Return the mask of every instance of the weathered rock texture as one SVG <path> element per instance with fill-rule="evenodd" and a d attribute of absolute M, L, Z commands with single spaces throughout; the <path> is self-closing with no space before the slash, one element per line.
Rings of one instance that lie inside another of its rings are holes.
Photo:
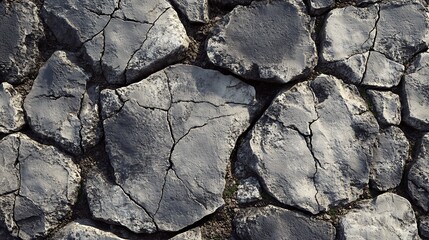
<path fill-rule="evenodd" d="M 229 14 L 224 17 L 223 22 L 216 34 L 208 40 L 207 49 L 207 54 L 211 62 L 219 66 L 229 69 L 234 73 L 249 78 L 286 83 L 308 72 L 315 66 L 317 61 L 316 48 L 311 36 L 311 30 L 312 22 L 309 16 L 305 14 L 305 7 L 302 2 L 293 0 L 286 2 L 275 1 L 270 3 L 264 2 L 255 2 L 247 7 L 237 7 Z"/>
<path fill-rule="evenodd" d="M 22 108 L 23 100 L 22 96 L 14 89 L 12 85 L 4 82 L 0 84 L 0 133 L 6 134 L 12 132 L 18 131 L 24 126 L 25 122 L 24 117 L 24 113 Z"/>
<path fill-rule="evenodd" d="M 429 211 L 429 198 L 427 193 L 429 192 L 429 160 L 429 134 L 425 134 L 422 138 L 418 145 L 416 152 L 416 157 L 410 170 L 408 174 L 408 189 L 411 196 L 417 205 L 425 211 Z"/>

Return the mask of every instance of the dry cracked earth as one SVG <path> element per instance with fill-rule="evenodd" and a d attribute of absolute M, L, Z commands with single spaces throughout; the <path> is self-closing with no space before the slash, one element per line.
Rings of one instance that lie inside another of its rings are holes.
<path fill-rule="evenodd" d="M 358 0 L 354 1 L 316 0 L 66 0 L 0 0 L 0 239 L 172 239 L 176 240 L 227 239 L 233 240 L 290 239 L 429 239 L 429 5 L 425 0 Z"/>

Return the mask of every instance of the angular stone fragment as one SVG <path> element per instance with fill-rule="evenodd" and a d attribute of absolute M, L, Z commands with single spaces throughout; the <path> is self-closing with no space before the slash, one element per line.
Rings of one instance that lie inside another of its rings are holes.
<path fill-rule="evenodd" d="M 101 93 L 103 122 L 106 138 L 107 153 L 113 167 L 117 184 L 123 188 L 125 193 L 144 209 L 153 219 L 159 230 L 170 231 L 177 231 L 212 213 L 224 203 L 222 197 L 225 184 L 225 174 L 227 163 L 238 136 L 246 129 L 252 116 L 255 93 L 254 88 L 233 77 L 224 75 L 218 72 L 185 65 L 176 65 L 151 75 L 142 81 L 116 90 L 105 90 Z"/>
<path fill-rule="evenodd" d="M 74 154 L 81 154 L 83 150 L 96 144 L 99 139 L 100 131 L 97 109 L 97 102 L 95 90 L 86 91 L 87 83 L 90 77 L 79 67 L 74 63 L 75 59 L 73 54 L 60 51 L 56 51 L 40 70 L 31 90 L 24 102 L 24 108 L 27 114 L 27 119 L 31 129 L 41 136 L 55 141 L 65 150 Z"/>
<path fill-rule="evenodd" d="M 379 123 L 385 125 L 399 125 L 401 121 L 401 105 L 400 98 L 398 95 L 391 92 L 385 92 L 373 90 L 368 90 L 367 93 L 372 103 L 375 114 Z"/>
<path fill-rule="evenodd" d="M 370 185 L 379 191 L 385 191 L 396 187 L 400 184 L 402 177 L 405 163 L 408 157 L 410 146 L 405 134 L 397 127 L 392 126 L 382 131 L 378 137 L 376 146 L 374 150 L 373 158 L 370 161 L 371 172 L 370 177 Z"/>
<path fill-rule="evenodd" d="M 367 162 L 372 157 L 371 149 L 378 131 L 378 125 L 375 119 L 360 96 L 357 88 L 352 85 L 346 85 L 337 79 L 326 75 L 322 75 L 310 82 L 299 83 L 294 87 L 280 94 L 245 138 L 238 151 L 239 161 L 246 165 L 261 178 L 263 187 L 273 196 L 282 203 L 300 208 L 313 213 L 317 213 L 328 209 L 329 207 L 350 202 L 356 200 L 362 192 L 369 179 L 369 168 Z"/>
<path fill-rule="evenodd" d="M 169 239 L 172 240 L 202 240 L 202 234 L 200 228 L 196 228 L 189 230 L 183 233 L 177 235 L 172 238 Z"/>
<path fill-rule="evenodd" d="M 176 4 L 177 5 L 179 10 L 187 17 L 189 21 L 194 22 L 206 23 L 209 19 L 208 12 L 208 0 L 173 0 L 174 4 Z"/>
<path fill-rule="evenodd" d="M 415 203 L 425 211 L 428 212 L 429 210 L 429 199 L 428 195 L 429 189 L 429 134 L 425 134 L 422 138 L 417 147 L 417 151 L 416 158 L 408 174 L 408 191 Z"/>
<path fill-rule="evenodd" d="M 146 211 L 127 196 L 119 186 L 109 183 L 103 178 L 101 174 L 92 173 L 88 176 L 85 189 L 91 213 L 94 218 L 113 224 L 118 224 L 126 227 L 132 231 L 138 233 L 146 232 L 149 233 L 156 231 L 156 227 L 153 222 L 152 218 L 148 215 Z"/>
<path fill-rule="evenodd" d="M 362 201 L 357 207 L 349 212 L 340 220 L 339 228 L 340 239 L 390 239 L 394 240 L 411 239 L 420 239 L 417 228 L 417 224 L 411 204 L 404 198 L 398 195 L 391 193 L 386 193 L 381 195 L 380 195 L 374 199 Z"/>
<path fill-rule="evenodd" d="M 262 199 L 260 192 L 260 185 L 257 179 L 253 177 L 249 177 L 251 178 L 243 179 L 238 186 L 237 192 L 236 193 L 236 197 L 238 201 L 238 203 L 242 203 L 241 204 L 253 202 Z"/>
<path fill-rule="evenodd" d="M 382 53 L 395 61 L 402 63 L 408 60 L 414 55 L 424 49 L 428 46 L 429 22 L 428 13 L 426 9 L 420 1 L 405 1 L 389 1 L 384 4 L 380 4 L 379 20 L 377 23 L 377 37 L 374 43 L 374 49 Z"/>
<path fill-rule="evenodd" d="M 0 165 L 0 183 L 1 181 L 0 190 L 0 195 L 1 195 L 13 192 L 19 189 L 19 183 L 20 179 L 19 174 L 19 169 L 16 165 L 18 158 L 19 144 L 19 139 L 18 135 L 9 135 L 0 140 L 0 160 L 1 158 Z"/>
<path fill-rule="evenodd" d="M 79 220 L 69 223 L 67 225 L 60 229 L 54 234 L 53 239 L 77 239 L 98 240 L 122 240 L 123 238 L 118 237 L 112 233 L 98 229 L 90 225 L 92 221 L 79 219 Z"/>
<path fill-rule="evenodd" d="M 309 10 L 309 12 L 316 15 L 320 15 L 327 11 L 334 6 L 335 2 L 335 0 L 308 0 Z"/>
<path fill-rule="evenodd" d="M 362 80 L 361 84 L 366 86 L 390 88 L 398 85 L 400 81 L 405 68 L 403 65 L 388 59 L 385 55 L 375 51 L 370 51 L 366 69 L 365 73 Z"/>
<path fill-rule="evenodd" d="M 43 35 L 43 28 L 42 23 L 39 18 L 37 5 L 30 1 L 2 1 L 0 4 L 0 32 L 3 34 L 0 42 L 0 82 L 5 81 L 14 84 L 20 83 L 29 78 L 29 74 L 35 71 L 37 66 L 37 60 L 39 57 L 38 42 Z"/>
<path fill-rule="evenodd" d="M 188 46 L 189 40 L 177 14 L 167 0 L 147 0 L 143 1 L 135 0 L 124 1 L 110 0 L 104 0 L 97 2 L 86 0 L 73 0 L 59 1 L 49 0 L 44 3 L 42 15 L 49 26 L 59 41 L 76 49 L 81 48 L 95 70 L 102 71 L 108 82 L 112 84 L 122 84 L 134 82 L 141 77 L 149 74 L 171 63 L 179 60 Z"/>
<path fill-rule="evenodd" d="M 223 22 L 216 34 L 208 40 L 207 49 L 207 54 L 211 62 L 218 66 L 226 68 L 235 73 L 247 78 L 284 83 L 288 82 L 308 72 L 316 65 L 317 59 L 315 44 L 311 37 L 311 31 L 312 22 L 306 11 L 304 4 L 300 1 L 253 2 L 249 7 L 237 7 L 229 14 L 224 17 Z"/>
<path fill-rule="evenodd" d="M 402 84 L 401 95 L 403 106 L 403 119 L 406 123 L 415 128 L 425 131 L 429 131 L 429 82 L 427 81 L 429 74 L 429 53 L 421 53 L 411 65 L 409 72 L 405 75 L 404 79 L 404 83 Z"/>
<path fill-rule="evenodd" d="M 12 85 L 4 82 L 0 84 L 0 133 L 6 134 L 11 132 L 20 130 L 24 126 L 25 122 L 24 117 L 24 113 L 22 108 L 23 100 L 22 96 L 14 89 Z"/>
<path fill-rule="evenodd" d="M 322 240 L 335 239 L 335 230 L 334 226 L 327 222 L 312 219 L 300 214 L 284 209 L 272 206 L 268 206 L 260 209 L 251 209 L 242 214 L 234 219 L 234 223 L 235 231 L 239 238 L 243 240 L 272 239 L 296 239 L 309 240 L 318 239 Z"/>

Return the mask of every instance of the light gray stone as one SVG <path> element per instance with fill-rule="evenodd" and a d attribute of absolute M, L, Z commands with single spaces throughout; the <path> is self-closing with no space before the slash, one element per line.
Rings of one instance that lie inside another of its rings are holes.
<path fill-rule="evenodd" d="M 47 0 L 44 4 L 42 14 L 47 24 L 60 42 L 77 49 L 82 48 L 84 54 L 96 71 L 102 72 L 108 82 L 112 84 L 126 84 L 140 80 L 142 76 L 146 76 L 161 68 L 179 60 L 183 57 L 183 52 L 187 49 L 189 42 L 186 32 L 177 14 L 167 0 L 147 0 L 143 1 L 135 0 L 120 1 L 114 0 L 104 0 L 95 2 L 87 0 L 75 0 L 59 1 Z"/>
<path fill-rule="evenodd" d="M 375 26 L 378 18 L 379 7 L 377 4 L 366 8 L 358 8 L 353 6 L 349 6 L 344 8 L 338 8 L 333 10 L 328 13 L 321 32 L 321 47 L 320 56 L 323 62 L 333 62 L 346 60 L 354 55 L 364 53 L 370 50 L 373 44 L 376 34 Z"/>
<path fill-rule="evenodd" d="M 375 51 L 370 51 L 366 69 L 365 73 L 362 80 L 361 84 L 366 86 L 390 88 L 398 85 L 405 70 L 404 66 L 385 57 L 385 55 Z"/>
<path fill-rule="evenodd" d="M 11 193 L 13 194 L 0 194 L 0 238 L 2 239 L 9 240 L 15 239 L 18 234 L 18 227 L 15 222 L 14 219 L 14 212 L 13 212 L 15 200 L 15 194 Z"/>
<path fill-rule="evenodd" d="M 68 223 L 68 224 L 60 229 L 53 235 L 53 239 L 58 239 L 63 240 L 74 239 L 97 240 L 124 240 L 112 233 L 98 229 L 92 226 L 91 221 L 79 219 L 79 220 Z"/>
<path fill-rule="evenodd" d="M 234 7 L 238 5 L 247 5 L 251 4 L 253 0 L 209 0 L 210 3 L 226 7 Z"/>
<path fill-rule="evenodd" d="M 209 20 L 208 11 L 208 0 L 173 0 L 174 3 L 183 14 L 187 17 L 189 21 L 194 22 L 205 23 Z"/>
<path fill-rule="evenodd" d="M 7 136 L 0 140 L 0 160 L 1 158 L 0 165 L 0 182 L 2 183 L 0 186 L 0 195 L 1 195 L 13 192 L 19 189 L 20 180 L 19 173 L 19 169 L 16 165 L 18 159 L 19 139 L 18 135 L 13 134 Z"/>
<path fill-rule="evenodd" d="M 335 0 L 308 0 L 309 10 L 309 12 L 316 15 L 320 15 L 331 9 L 334 5 L 335 4 Z"/>
<path fill-rule="evenodd" d="M 226 76 L 218 72 L 185 65 L 176 65 L 158 72 L 139 82 L 119 89 L 102 91 L 101 96 L 107 152 L 113 168 L 117 184 L 123 188 L 125 193 L 144 209 L 153 219 L 159 230 L 168 231 L 177 231 L 212 213 L 224 203 L 222 196 L 225 184 L 225 173 L 228 160 L 238 137 L 248 126 L 252 113 L 251 109 L 254 104 L 255 90 L 250 86 L 231 76 Z"/>
<path fill-rule="evenodd" d="M 403 85 L 402 83 L 401 95 L 403 106 L 403 112 L 402 116 L 404 121 L 411 126 L 420 130 L 429 131 L 429 83 L 427 79 L 429 75 L 429 66 L 428 62 L 429 58 L 429 53 L 421 53 L 411 65 L 409 72 L 405 75 Z"/>
<path fill-rule="evenodd" d="M 385 193 L 373 199 L 363 201 L 359 203 L 357 207 L 353 209 L 340 219 L 339 229 L 340 239 L 390 239 L 394 240 L 411 239 L 420 239 L 417 228 L 417 224 L 413 209 L 410 203 L 404 198 L 398 195 L 391 193 Z"/>
<path fill-rule="evenodd" d="M 252 177 L 249 178 L 241 180 L 236 193 L 236 197 L 239 203 L 243 204 L 246 203 L 254 202 L 262 199 L 260 192 L 261 188 L 259 182 L 256 178 Z"/>
<path fill-rule="evenodd" d="M 22 96 L 14 89 L 12 85 L 4 82 L 0 84 L 0 132 L 5 134 L 16 131 L 20 130 L 24 126 L 25 122 L 24 117 L 24 113 L 22 108 L 23 100 Z"/>
<path fill-rule="evenodd" d="M 156 231 L 156 227 L 152 219 L 145 210 L 128 197 L 120 187 L 107 181 L 101 174 L 92 172 L 87 178 L 85 189 L 91 213 L 94 218 L 107 222 L 107 223 L 121 225 L 126 227 L 132 231 L 138 233 L 151 233 Z"/>
<path fill-rule="evenodd" d="M 95 145 L 100 138 L 101 130 L 98 119 L 97 94 L 95 89 L 86 90 L 87 86 L 87 82 L 91 78 L 82 69 L 74 63 L 75 57 L 73 54 L 60 51 L 56 51 L 40 70 L 31 90 L 24 102 L 24 108 L 27 115 L 27 119 L 31 129 L 41 136 L 55 141 L 65 150 L 74 154 L 81 154 L 83 150 Z"/>
<path fill-rule="evenodd" d="M 260 209 L 251 209 L 240 215 L 234 219 L 234 227 L 239 239 L 245 240 L 270 239 L 296 239 L 309 240 L 318 239 L 322 240 L 335 239 L 335 230 L 334 226 L 327 222 L 306 217 L 306 216 L 284 209 L 272 206 L 268 206 Z"/>
<path fill-rule="evenodd" d="M 322 75 L 310 82 L 303 82 L 280 94 L 248 134 L 238 151 L 239 161 L 246 165 L 261 178 L 261 183 L 268 193 L 284 204 L 294 206 L 315 214 L 328 209 L 332 206 L 348 203 L 357 199 L 369 180 L 369 167 L 367 163 L 372 157 L 371 149 L 379 129 L 375 119 L 360 96 L 357 88 L 352 85 L 347 85 L 332 76 Z M 281 167 L 287 164 L 287 168 Z"/>
<path fill-rule="evenodd" d="M 407 160 L 410 147 L 409 143 L 405 135 L 400 128 L 392 126 L 381 132 L 377 139 L 377 144 L 374 150 L 373 157 L 370 161 L 371 172 L 370 177 L 370 182 L 371 186 L 379 191 L 385 191 L 397 187 L 401 181 L 406 160 Z"/>
<path fill-rule="evenodd" d="M 300 1 L 293 0 L 284 2 L 277 1 L 269 2 L 254 2 L 248 7 L 238 6 L 232 12 L 225 16 L 216 33 L 207 42 L 207 54 L 211 62 L 244 77 L 258 80 L 285 83 L 290 81 L 309 72 L 316 65 L 317 59 L 316 48 L 311 36 L 313 22 L 307 14 L 304 4 Z"/>
<path fill-rule="evenodd" d="M 20 83 L 28 79 L 30 74 L 36 71 L 37 61 L 39 58 L 38 41 L 43 37 L 43 28 L 41 20 L 39 18 L 37 5 L 30 1 L 2 1 L 0 4 L 0 32 L 2 32 L 2 37 L 0 43 L 0 82 L 5 81 L 14 84 Z"/>
<path fill-rule="evenodd" d="M 429 210 L 429 199 L 428 195 L 429 189 L 429 143 L 429 134 L 425 134 L 420 141 L 417 146 L 416 158 L 415 158 L 412 166 L 409 171 L 408 176 L 408 191 L 415 203 L 425 211 L 428 212 Z"/>
<path fill-rule="evenodd" d="M 420 1 L 405 1 L 389 1 L 384 4 L 380 4 L 379 20 L 377 24 L 377 37 L 374 43 L 374 49 L 382 53 L 395 61 L 402 63 L 408 60 L 413 56 L 427 47 L 429 30 L 429 22 L 428 13 L 426 9 Z"/>
<path fill-rule="evenodd" d="M 200 240 L 204 239 L 202 237 L 201 229 L 199 228 L 195 228 L 193 229 L 192 229 L 177 235 L 172 238 L 169 239 L 171 240 Z"/>
<path fill-rule="evenodd" d="M 367 65 L 368 55 L 369 57 L 369 51 L 361 54 L 356 54 L 343 60 L 339 60 L 334 62 L 326 63 L 322 64 L 326 72 L 341 79 L 347 83 L 358 85 L 362 82 Z"/>
<path fill-rule="evenodd" d="M 391 92 L 387 92 L 372 90 L 368 90 L 367 93 L 369 98 L 372 103 L 375 114 L 379 123 L 385 125 L 399 125 L 401 122 L 401 103 L 400 98 L 398 95 Z"/>

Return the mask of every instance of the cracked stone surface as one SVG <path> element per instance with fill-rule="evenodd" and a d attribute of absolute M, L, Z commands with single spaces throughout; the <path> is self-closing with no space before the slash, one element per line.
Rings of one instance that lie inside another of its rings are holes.
<path fill-rule="evenodd" d="M 391 193 L 385 193 L 373 199 L 363 201 L 359 203 L 357 207 L 349 212 L 340 220 L 339 231 L 340 239 L 393 239 L 397 240 L 406 239 L 420 239 L 418 232 L 416 219 L 411 205 L 408 200 L 398 195 Z"/>
<path fill-rule="evenodd" d="M 88 147 L 95 145 L 100 138 L 100 127 L 97 110 L 98 108 L 97 104 L 98 100 L 96 89 L 89 89 L 87 92 L 87 83 L 90 79 L 90 76 L 84 72 L 84 70 L 75 64 L 75 56 L 71 53 L 60 51 L 56 51 L 48 60 L 40 70 L 31 90 L 24 102 L 24 108 L 26 112 L 27 119 L 31 129 L 41 136 L 52 140 L 59 144 L 63 149 L 74 154 L 80 154 Z"/>
<path fill-rule="evenodd" d="M 429 111 L 426 110 L 429 109 L 429 82 L 426 80 L 429 75 L 429 66 L 428 62 L 429 58 L 429 53 L 425 52 L 417 56 L 416 60 L 411 65 L 407 74 L 405 75 L 401 90 L 401 95 L 403 106 L 403 120 L 412 127 L 425 131 L 429 131 Z"/>
<path fill-rule="evenodd" d="M 113 168 L 117 184 L 122 187 L 127 195 L 153 218 L 158 230 L 177 231 L 199 220 L 224 204 L 222 197 L 224 187 L 227 162 L 234 147 L 236 139 L 247 127 L 252 116 L 252 108 L 254 104 L 255 90 L 250 86 L 233 77 L 224 75 L 218 72 L 187 65 L 175 65 L 152 75 L 140 82 L 115 90 L 104 90 L 101 95 L 102 101 L 103 122 L 106 138 L 107 152 Z"/>
<path fill-rule="evenodd" d="M 273 206 L 269 206 L 259 209 L 251 209 L 238 216 L 234 221 L 235 231 L 240 239 L 244 240 L 261 239 L 301 239 L 305 240 L 316 239 L 331 240 L 335 239 L 335 229 L 333 225 L 327 222 L 320 220 L 316 220 L 294 212 Z"/>
<path fill-rule="evenodd" d="M 391 92 L 387 92 L 372 90 L 368 90 L 367 93 L 369 98 L 372 103 L 374 112 L 379 123 L 383 125 L 399 125 L 401 122 L 401 103 L 400 98 L 398 95 Z"/>
<path fill-rule="evenodd" d="M 122 225 L 128 228 L 132 231 L 138 233 L 146 232 L 151 233 L 155 231 L 156 227 L 151 217 L 137 204 L 130 199 L 120 186 L 110 183 L 99 173 L 92 173 L 87 179 L 85 190 L 92 216 L 96 219 L 100 219 L 109 223 Z"/>
<path fill-rule="evenodd" d="M 262 199 L 260 192 L 261 192 L 261 187 L 258 180 L 253 177 L 252 177 L 241 180 L 240 183 L 237 188 L 236 196 L 238 203 L 239 203 L 243 204 L 257 201 Z"/>
<path fill-rule="evenodd" d="M 346 85 L 336 78 L 326 75 L 321 75 L 312 81 L 300 83 L 279 95 L 258 121 L 246 137 L 239 150 L 238 158 L 262 179 L 262 185 L 270 194 L 282 203 L 299 208 L 312 213 L 328 210 L 331 206 L 348 203 L 357 199 L 368 182 L 369 178 L 369 167 L 367 163 L 372 157 L 371 149 L 379 129 L 377 122 L 360 96 L 357 88 L 352 85 Z"/>
<path fill-rule="evenodd" d="M 334 5 L 335 4 L 335 0 L 308 0 L 309 12 L 316 15 L 320 15 L 326 12 L 331 9 Z"/>
<path fill-rule="evenodd" d="M 410 149 L 410 145 L 405 135 L 400 128 L 393 126 L 381 131 L 381 132 L 377 139 L 377 144 L 374 150 L 373 157 L 370 162 L 371 173 L 370 176 L 370 185 L 379 191 L 385 191 L 397 187 L 401 181 L 406 160 Z"/>
<path fill-rule="evenodd" d="M 71 211 L 71 206 L 77 199 L 80 182 L 80 170 L 70 157 L 60 152 L 56 148 L 38 143 L 23 134 L 13 134 L 2 139 L 0 146 L 2 154 L 2 158 L 5 162 L 0 168 L 2 183 L 6 183 L 6 187 L 2 187 L 0 195 L 1 199 L 0 219 L 5 219 L 3 221 L 12 234 L 22 239 L 32 239 L 45 236 L 51 230 L 58 226 L 61 222 Z M 3 194 L 11 193 L 7 195 Z"/>
<path fill-rule="evenodd" d="M 416 157 L 408 174 L 408 191 L 411 196 L 417 205 L 427 212 L 429 211 L 429 199 L 428 195 L 429 187 L 429 160 L 429 134 L 425 134 L 419 143 L 417 148 Z"/>
<path fill-rule="evenodd" d="M 140 80 L 142 76 L 146 76 L 157 70 L 181 59 L 184 51 L 188 48 L 189 41 L 186 32 L 176 12 L 167 0 L 147 0 L 143 1 L 133 0 L 104 0 L 96 2 L 87 0 L 70 0 L 64 1 L 46 0 L 43 6 L 42 14 L 47 24 L 60 42 L 76 49 L 81 48 L 95 70 L 101 71 L 108 82 L 112 84 L 126 84 Z"/>
<path fill-rule="evenodd" d="M 2 1 L 0 4 L 0 30 L 3 34 L 0 43 L 0 82 L 4 81 L 13 84 L 21 83 L 29 78 L 29 74 L 37 70 L 37 61 L 39 57 L 39 50 L 37 44 L 42 37 L 44 33 L 41 21 L 38 14 L 38 8 L 33 2 L 27 1 Z"/>
<path fill-rule="evenodd" d="M 22 96 L 15 90 L 13 86 L 8 83 L 4 82 L 0 84 L 0 133 L 6 134 L 20 130 L 25 124 L 24 113 L 22 108 L 23 100 Z"/>
<path fill-rule="evenodd" d="M 375 51 L 370 51 L 365 72 L 364 72 L 361 84 L 366 86 L 375 87 L 379 87 L 390 88 L 398 85 L 400 81 L 405 68 L 403 65 L 389 59 L 385 55 Z"/>
<path fill-rule="evenodd" d="M 177 5 L 178 9 L 188 18 L 188 20 L 192 22 L 205 23 L 209 20 L 208 11 L 208 0 L 173 0 L 173 3 Z"/>
<path fill-rule="evenodd" d="M 117 236 L 112 233 L 98 229 L 92 226 L 91 221 L 84 219 L 80 219 L 69 223 L 54 234 L 53 239 L 77 239 L 100 240 L 120 240 L 124 239 Z"/>
<path fill-rule="evenodd" d="M 316 65 L 317 57 L 315 44 L 311 37 L 311 27 L 313 23 L 309 16 L 305 14 L 306 10 L 302 1 L 292 1 L 284 2 L 254 2 L 248 7 L 239 6 L 223 18 L 223 22 L 215 34 L 207 42 L 207 55 L 212 63 L 229 70 L 236 74 L 247 78 L 284 83 L 288 82 L 307 73 Z"/>

